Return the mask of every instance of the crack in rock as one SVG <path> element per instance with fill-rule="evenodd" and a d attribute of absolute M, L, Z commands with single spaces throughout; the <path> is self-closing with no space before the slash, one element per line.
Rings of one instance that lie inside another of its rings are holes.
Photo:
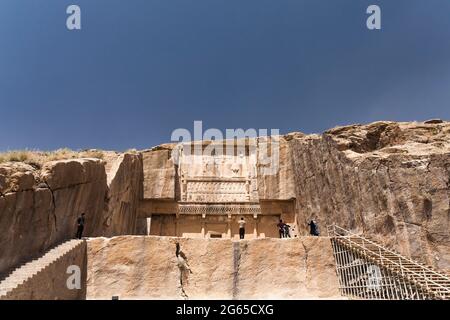
<path fill-rule="evenodd" d="M 185 291 L 184 287 L 188 282 L 189 277 L 189 273 L 193 273 L 189 266 L 187 260 L 188 260 L 185 254 L 181 251 L 180 245 L 177 241 L 176 245 L 176 249 L 177 265 L 179 269 L 179 288 L 181 292 L 181 296 L 185 299 L 189 299 L 189 297 Z"/>
<path fill-rule="evenodd" d="M 50 187 L 48 183 L 45 180 L 41 183 L 45 184 L 46 188 L 50 191 L 52 199 L 53 210 L 52 210 L 54 221 L 54 228 L 57 233 L 57 224 L 56 207 L 56 202 L 54 192 Z"/>
<path fill-rule="evenodd" d="M 305 245 L 303 241 L 301 241 L 301 243 L 304 249 L 305 253 L 304 259 L 305 267 L 305 276 L 307 279 L 308 275 L 308 257 L 309 251 Z"/>
<path fill-rule="evenodd" d="M 235 300 L 238 298 L 239 288 L 239 276 L 241 261 L 242 256 L 242 252 L 240 246 L 240 242 L 233 242 L 233 282 L 232 295 L 232 299 Z M 244 243 L 244 250 L 246 249 L 247 245 L 248 244 Z"/>

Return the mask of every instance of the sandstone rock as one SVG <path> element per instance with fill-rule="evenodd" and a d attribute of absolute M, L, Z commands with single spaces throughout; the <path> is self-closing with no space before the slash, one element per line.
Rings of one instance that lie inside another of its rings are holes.
<path fill-rule="evenodd" d="M 14 186 L 14 187 L 10 190 L 15 192 L 19 191 L 22 191 L 32 189 L 35 183 L 35 179 L 33 173 L 29 171 L 25 172 L 18 172 L 14 173 L 11 177 L 11 181 Z"/>
<path fill-rule="evenodd" d="M 101 160 L 97 159 L 91 159 L 88 158 L 84 159 L 74 159 L 53 161 L 45 164 L 42 169 L 41 176 L 42 180 L 45 181 L 52 190 L 66 188 L 70 186 L 104 179 L 104 167 Z"/>
<path fill-rule="evenodd" d="M 272 174 L 267 174 L 264 170 L 268 167 L 259 163 L 257 166 L 258 170 L 258 192 L 260 200 L 289 200 L 295 198 L 295 188 L 291 152 L 290 147 L 285 137 L 279 137 L 279 152 L 278 159 L 274 156 L 271 164 L 274 168 L 278 167 L 276 171 Z M 258 140 L 258 149 L 265 148 L 271 149 L 265 146 L 271 138 L 263 137 Z M 269 154 L 269 158 L 271 158 L 272 154 Z"/>
<path fill-rule="evenodd" d="M 138 154 L 105 152 L 106 162 L 98 159 L 74 159 L 49 162 L 39 171 L 28 165 L 21 163 L 8 163 L 0 165 L 0 275 L 21 262 L 41 254 L 50 247 L 75 236 L 77 217 L 83 213 L 87 214 L 84 234 L 89 236 L 125 234 L 135 234 L 138 202 L 142 195 L 142 157 Z M 108 169 L 108 177 L 105 171 L 105 163 Z"/>
<path fill-rule="evenodd" d="M 40 173 L 22 164 L 18 165 L 22 170 L 12 174 L 10 169 L 3 169 L 2 174 L 7 182 L 7 192 L 0 199 L 0 274 L 4 273 L 21 262 L 40 255 L 49 248 L 63 241 L 74 237 L 76 230 L 76 219 L 82 212 L 86 213 L 86 227 L 85 234 L 95 234 L 101 224 L 106 188 L 106 176 L 103 163 L 96 159 L 82 159 L 47 163 Z M 49 188 L 38 187 L 34 185 L 34 176 L 45 181 Z M 9 174 L 5 175 L 6 170 Z"/>
<path fill-rule="evenodd" d="M 272 175 L 262 175 L 262 162 L 257 165 L 257 184 L 251 183 L 252 200 L 270 203 L 294 198 L 296 220 L 301 234 L 307 234 L 307 221 L 313 217 L 319 222 L 322 236 L 326 234 L 326 226 L 333 223 L 370 237 L 415 259 L 445 270 L 450 270 L 450 122 L 432 120 L 421 123 L 400 123 L 387 121 L 333 128 L 320 135 L 288 134 L 280 139 L 279 171 Z M 337 296 L 337 281 L 328 239 L 301 237 L 289 240 L 270 239 L 234 242 L 229 240 L 140 237 L 117 237 L 109 239 L 94 239 L 90 241 L 90 298 L 110 298 L 114 293 L 129 298 L 262 298 L 327 298 Z M 83 212 L 87 213 L 85 235 L 92 236 L 130 234 L 136 233 L 137 204 L 160 199 L 153 208 L 165 204 L 172 215 L 179 197 L 177 167 L 171 157 L 172 143 L 136 154 L 105 152 L 105 162 L 98 159 L 74 159 L 46 163 L 41 171 L 21 163 L 0 164 L 0 273 L 73 236 L 76 228 L 76 218 Z M 175 255 L 175 242 L 179 242 L 192 272 L 181 271 L 182 262 Z M 278 278 L 280 274 L 291 274 L 290 281 Z M 272 138 L 259 138 L 259 147 Z"/>
<path fill-rule="evenodd" d="M 236 241 L 217 239 L 195 239 L 160 237 L 148 237 L 137 236 L 133 237 L 96 238 L 88 241 L 88 276 L 87 299 L 110 299 L 112 295 L 119 295 L 121 299 L 232 299 L 276 299 L 339 298 L 338 284 L 330 241 L 326 238 L 266 239 Z M 181 262 L 176 256 L 176 245 L 178 241 L 184 258 Z"/>
<path fill-rule="evenodd" d="M 69 245 L 67 242 L 54 248 L 48 252 L 44 256 L 29 263 L 25 266 L 15 271 L 7 280 L 8 284 L 2 283 L 3 287 L 7 287 L 11 288 L 6 295 L 1 295 L 1 300 L 81 300 L 86 298 L 86 272 L 87 268 L 86 243 L 82 241 L 73 240 Z M 78 266 L 80 269 L 80 288 L 76 289 L 71 289 L 67 285 L 69 275 L 67 270 L 71 271 L 73 266 Z"/>
<path fill-rule="evenodd" d="M 378 122 L 364 126 L 358 125 L 336 128 L 328 131 L 322 136 L 298 138 L 290 141 L 293 152 L 295 179 L 297 190 L 296 202 L 299 226 L 305 234 L 307 230 L 306 221 L 312 217 L 316 218 L 324 229 L 327 224 L 335 223 L 341 226 L 373 237 L 385 245 L 393 247 L 402 253 L 413 258 L 446 270 L 450 269 L 450 233 L 448 213 L 450 209 L 450 173 L 450 122 L 434 124 Z M 433 259 L 439 255 L 439 260 Z"/>
<path fill-rule="evenodd" d="M 306 299 L 339 298 L 338 283 L 332 249 L 329 238 L 302 237 L 294 239 L 260 239 L 252 241 L 238 242 L 232 243 L 239 248 L 235 254 L 239 255 L 238 272 L 234 297 L 240 299 Z"/>
<path fill-rule="evenodd" d="M 21 191 L 33 188 L 35 181 L 38 177 L 35 177 L 36 171 L 33 167 L 24 163 L 14 162 L 8 162 L 0 165 L 0 194 L 4 194 L 10 192 L 14 192 Z"/>
<path fill-rule="evenodd" d="M 142 155 L 126 153 L 117 155 L 109 160 L 106 165 L 107 173 L 107 186 L 108 186 L 102 226 L 95 233 L 103 236 L 110 236 L 128 234 L 135 234 L 137 215 L 137 208 L 142 197 Z"/>
<path fill-rule="evenodd" d="M 175 254 L 175 244 L 160 238 L 130 237 L 98 238 L 88 241 L 87 299 L 111 299 L 111 295 L 117 295 L 121 298 L 155 298 L 168 299 L 180 296 L 179 285 L 179 272 L 177 266 Z"/>
<path fill-rule="evenodd" d="M 176 173 L 173 161 L 171 158 L 171 150 L 163 149 L 161 150 L 156 150 L 144 152 L 142 153 L 143 161 L 143 197 L 146 199 L 175 199 L 175 179 Z"/>
<path fill-rule="evenodd" d="M 299 133 L 295 133 L 286 138 L 282 136 L 279 137 L 279 153 L 277 157 L 270 155 L 271 143 L 273 139 L 265 137 L 258 138 L 256 144 L 258 149 L 257 153 L 262 154 L 266 149 L 268 154 L 267 162 L 263 162 L 260 158 L 256 164 L 258 178 L 255 182 L 255 194 L 262 200 L 290 200 L 295 197 L 292 161 L 290 153 L 290 147 L 286 140 L 305 135 Z M 179 200 L 177 192 L 180 183 L 177 173 L 177 168 L 172 157 L 172 152 L 174 145 L 170 144 L 147 150 L 142 153 L 143 157 L 144 199 L 152 199 Z M 266 170 L 272 167 L 276 169 L 273 173 L 267 174 Z M 192 167 L 191 170 L 197 170 Z"/>

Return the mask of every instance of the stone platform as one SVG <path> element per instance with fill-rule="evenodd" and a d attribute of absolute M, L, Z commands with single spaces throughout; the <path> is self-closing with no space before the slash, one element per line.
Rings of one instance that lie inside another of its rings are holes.
<path fill-rule="evenodd" d="M 338 282 L 330 239 L 325 237 L 302 237 L 291 239 L 257 239 L 236 241 L 228 239 L 195 239 L 171 237 L 145 236 L 119 236 L 111 238 L 93 238 L 88 241 L 88 264 L 87 299 L 111 299 L 112 295 L 116 295 L 123 299 L 320 299 L 341 298 L 338 289 Z M 176 246 L 179 242 L 180 250 L 177 257 Z"/>

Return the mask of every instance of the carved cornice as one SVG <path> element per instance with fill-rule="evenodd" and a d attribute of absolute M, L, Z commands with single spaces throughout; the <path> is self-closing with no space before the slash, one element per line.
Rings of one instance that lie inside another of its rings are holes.
<path fill-rule="evenodd" d="M 236 215 L 240 215 L 244 214 L 249 215 L 256 215 L 261 214 L 261 209 L 259 204 L 178 204 L 178 214 L 191 214 L 195 215 L 206 214 L 211 214 L 224 215 L 229 214 Z"/>

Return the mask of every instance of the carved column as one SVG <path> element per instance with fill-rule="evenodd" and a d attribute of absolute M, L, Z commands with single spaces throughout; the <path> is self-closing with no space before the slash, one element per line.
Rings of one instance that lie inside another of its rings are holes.
<path fill-rule="evenodd" d="M 148 216 L 146 220 L 147 224 L 147 235 L 150 235 L 151 233 L 151 222 L 152 216 L 150 213 L 149 218 Z"/>
<path fill-rule="evenodd" d="M 231 231 L 231 216 L 232 218 L 231 214 L 228 214 L 227 227 L 227 236 L 230 240 L 232 236 Z"/>
<path fill-rule="evenodd" d="M 179 222 L 178 217 L 179 219 L 179 214 L 177 213 L 175 217 L 175 235 L 176 237 L 180 236 L 178 235 L 179 227 Z"/>
<path fill-rule="evenodd" d="M 258 238 L 258 223 L 257 216 L 256 212 L 253 216 L 254 220 L 254 237 L 255 239 Z"/>
<path fill-rule="evenodd" d="M 206 220 L 205 222 L 206 218 L 206 214 L 204 213 L 202 214 L 201 227 L 201 232 L 202 238 L 205 238 L 205 230 Z"/>

